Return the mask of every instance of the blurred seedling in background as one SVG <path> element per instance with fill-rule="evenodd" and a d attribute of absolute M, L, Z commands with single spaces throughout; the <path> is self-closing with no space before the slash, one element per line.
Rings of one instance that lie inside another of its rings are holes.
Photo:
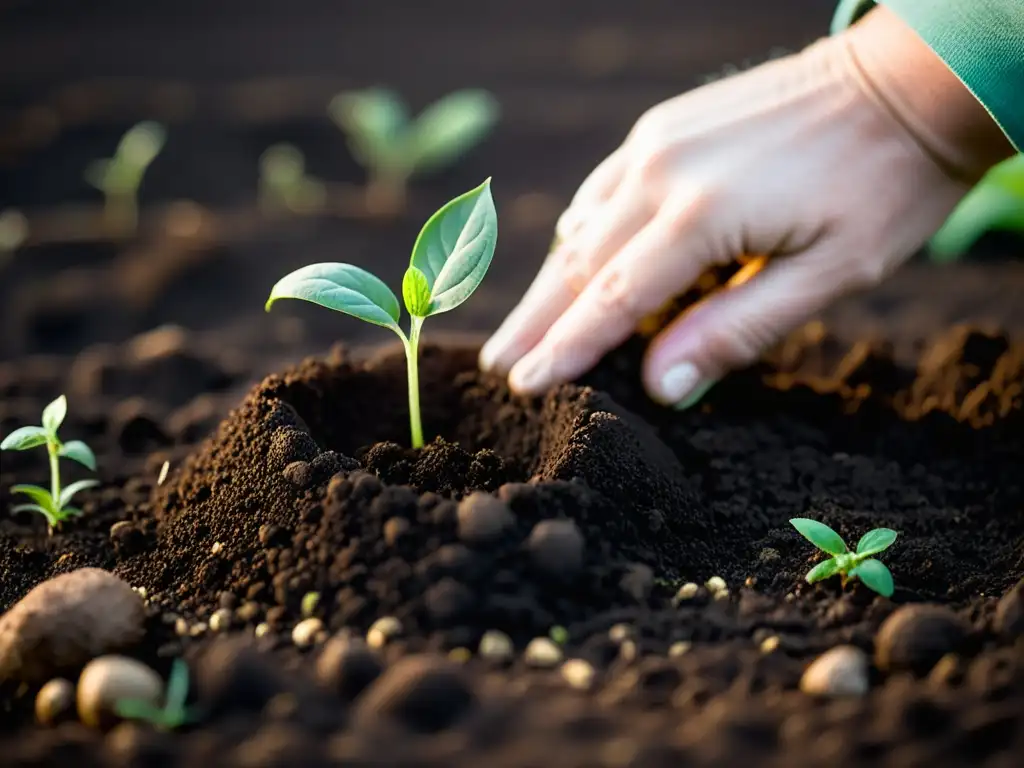
<path fill-rule="evenodd" d="M 82 441 L 62 442 L 57 433 L 66 416 L 67 405 L 66 397 L 62 395 L 43 409 L 42 426 L 30 426 L 17 429 L 0 442 L 0 450 L 23 451 L 44 445 L 48 452 L 51 475 L 51 490 L 32 485 L 16 485 L 11 488 L 12 493 L 27 495 L 33 502 L 14 506 L 11 512 L 32 511 L 42 514 L 46 518 L 50 533 L 68 519 L 82 514 L 80 509 L 69 506 L 72 499 L 79 491 L 98 485 L 98 481 L 90 479 L 77 481 L 62 489 L 60 476 L 59 459 L 66 458 L 80 463 L 92 471 L 96 472 L 96 461 L 92 450 Z"/>
<path fill-rule="evenodd" d="M 23 213 L 15 209 L 6 209 L 0 213 L 0 265 L 11 254 L 15 252 L 25 241 L 29 235 L 29 222 Z"/>
<path fill-rule="evenodd" d="M 113 157 L 94 161 L 87 167 L 84 176 L 86 181 L 105 195 L 104 217 L 108 226 L 113 232 L 120 234 L 134 234 L 138 224 L 138 192 L 146 170 L 162 150 L 166 141 L 166 131 L 161 124 L 146 120 L 134 126 L 124 134 L 115 151 Z"/>
<path fill-rule="evenodd" d="M 839 574 L 844 588 L 850 578 L 858 578 L 869 588 L 885 597 L 891 597 L 894 590 L 894 581 L 891 573 L 885 565 L 871 556 L 887 549 L 894 543 L 898 535 L 896 531 L 886 528 L 879 528 L 868 532 L 860 540 L 855 551 L 850 553 L 841 536 L 825 524 L 807 518 L 794 518 L 789 521 L 798 532 L 825 553 L 833 556 L 829 559 L 818 564 L 805 577 L 807 582 L 812 584 Z"/>
<path fill-rule="evenodd" d="M 265 306 L 267 312 L 278 299 L 297 299 L 310 302 L 392 330 L 402 341 L 407 359 L 408 391 L 412 448 L 422 448 L 424 444 L 420 410 L 418 372 L 418 347 L 422 324 L 426 318 L 452 310 L 467 300 L 481 283 L 492 260 L 497 238 L 497 218 L 488 179 L 480 186 L 448 202 L 427 221 L 416 240 L 402 287 L 404 301 L 411 318 L 409 336 L 399 326 L 401 311 L 397 297 L 379 278 L 351 264 L 323 263 L 308 265 L 285 276 L 274 286 Z"/>
<path fill-rule="evenodd" d="M 499 111 L 497 100 L 486 90 L 466 89 L 452 92 L 429 106 L 413 119 L 406 105 L 395 92 L 381 87 L 342 93 L 330 100 L 328 111 L 334 121 L 347 135 L 351 152 L 368 173 L 365 195 L 367 209 L 374 214 L 394 215 L 403 209 L 407 198 L 409 181 L 414 177 L 441 170 L 450 165 L 482 140 L 497 122 Z"/>
<path fill-rule="evenodd" d="M 186 706 L 189 689 L 189 671 L 187 663 L 179 657 L 173 663 L 167 684 L 163 707 L 158 707 L 147 701 L 132 699 L 120 699 L 115 706 L 116 715 L 124 719 L 145 722 L 160 730 L 171 731 L 198 720 L 197 712 Z"/>
<path fill-rule="evenodd" d="M 261 155 L 259 163 L 259 200 L 261 208 L 266 212 L 286 211 L 297 214 L 309 214 L 321 210 L 326 200 L 326 189 L 323 182 L 305 173 L 305 157 L 298 148 L 290 144 L 282 143 L 271 146 Z"/>
<path fill-rule="evenodd" d="M 936 262 L 954 261 L 967 252 L 986 233 L 996 231 L 1006 231 L 1024 234 L 1024 154 L 1020 154 L 994 167 L 963 199 L 931 241 L 929 251 L 931 259 Z"/>

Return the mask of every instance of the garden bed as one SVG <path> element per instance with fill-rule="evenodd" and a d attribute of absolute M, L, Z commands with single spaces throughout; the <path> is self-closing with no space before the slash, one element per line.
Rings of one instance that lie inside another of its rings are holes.
<path fill-rule="evenodd" d="M 533 75 L 496 54 L 484 65 L 511 117 L 457 169 L 415 186 L 409 209 L 392 220 L 364 216 L 349 205 L 361 180 L 334 127 L 314 115 L 335 80 L 173 88 L 152 72 L 129 88 L 71 90 L 42 106 L 58 110 L 65 134 L 26 130 L 2 143 L 34 229 L 26 246 L 0 260 L 0 435 L 37 420 L 45 403 L 66 392 L 70 410 L 61 434 L 95 448 L 101 485 L 79 494 L 85 514 L 49 536 L 40 518 L 12 513 L 12 483 L 42 481 L 46 462 L 36 451 L 0 454 L 0 612 L 50 578 L 92 567 L 106 569 L 142 594 L 141 636 L 122 650 L 166 676 L 179 656 L 188 661 L 198 721 L 170 734 L 130 722 L 101 730 L 75 721 L 39 726 L 32 708 L 41 679 L 21 686 L 0 652 L 0 745 L 5 765 L 101 766 L 548 765 L 622 767 L 696 765 L 1017 765 L 1024 750 L 1024 356 L 1020 241 L 992 239 L 986 261 L 936 268 L 916 260 L 872 294 L 847 300 L 787 340 L 758 364 L 717 384 L 699 407 L 680 413 L 653 405 L 639 387 L 639 360 L 652 325 L 612 353 L 580 381 L 525 399 L 475 367 L 478 346 L 527 286 L 550 240 L 553 221 L 586 170 L 612 147 L 644 103 L 679 89 L 676 67 L 718 66 L 720 51 L 687 58 L 677 46 L 636 48 L 610 70 L 597 70 L 577 21 L 568 14 L 553 35 L 579 37 L 570 65 L 541 45 Z M 290 269 L 313 261 L 353 260 L 396 285 L 419 227 L 438 202 L 492 174 L 502 225 L 498 254 L 487 280 L 463 309 L 428 325 L 420 364 L 425 448 L 409 450 L 405 359 L 400 347 L 378 345 L 383 332 L 311 307 L 262 312 L 270 286 Z M 98 231 L 95 199 L 58 181 L 99 155 L 153 105 L 181 105 L 186 92 L 195 110 L 180 112 L 169 159 L 145 187 L 140 236 L 118 241 Z M 803 577 L 822 557 L 788 522 L 796 516 L 822 520 L 852 542 L 877 525 L 899 531 L 895 545 L 880 556 L 896 577 L 892 599 L 834 579 L 810 587 Z M 340 203 L 318 216 L 269 218 L 251 201 L 256 159 L 266 144 L 284 139 L 297 141 Z M 800 690 L 807 666 L 837 645 L 863 651 L 866 691 L 832 698 Z M 654 1 L 631 12 L 603 5 L 635 39 L 655 40 L 674 12 Z M 368 9 L 350 21 L 348 57 L 375 51 L 394 26 Z M 497 15 L 478 36 L 519 51 L 540 32 Z M 427 60 L 409 82 L 415 98 L 436 96 Z M 730 25 L 710 10 L 691 37 L 723 36 Z M 273 14 L 255 3 L 247 35 L 276 31 Z M 25 96 L 15 111 L 41 119 L 40 104 Z M 752 10 L 782 30 L 778 14 Z"/>

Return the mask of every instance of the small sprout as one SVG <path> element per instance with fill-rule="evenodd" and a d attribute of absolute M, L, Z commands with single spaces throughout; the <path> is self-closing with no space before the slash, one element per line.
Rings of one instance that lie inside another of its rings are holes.
<path fill-rule="evenodd" d="M 794 518 L 789 521 L 798 532 L 831 557 L 815 566 L 805 577 L 807 582 L 812 584 L 839 574 L 844 588 L 849 578 L 858 578 L 868 587 L 884 597 L 891 597 L 894 591 L 893 575 L 884 564 L 871 556 L 886 550 L 894 543 L 898 535 L 896 531 L 886 528 L 879 528 L 868 532 L 860 540 L 854 552 L 850 552 L 840 535 L 825 524 L 805 518 Z"/>
<path fill-rule="evenodd" d="M 189 672 L 187 663 L 179 658 L 174 661 L 167 684 L 164 706 L 161 708 L 143 700 L 123 699 L 116 703 L 115 710 L 118 716 L 124 719 L 144 721 L 161 730 L 172 731 L 197 720 L 197 713 L 186 705 L 189 688 Z"/>
<path fill-rule="evenodd" d="M 933 237 L 929 245 L 929 254 L 932 261 L 940 262 L 954 261 L 967 252 L 981 236 L 991 231 L 1002 230 L 1024 233 L 1024 154 L 1017 155 L 993 167 L 961 201 L 940 229 Z"/>
<path fill-rule="evenodd" d="M 120 232 L 131 232 L 136 229 L 138 221 L 138 191 L 145 173 L 149 166 L 162 150 L 166 140 L 166 131 L 160 123 L 145 121 L 134 126 L 124 134 L 115 151 L 113 157 L 94 161 L 87 167 L 84 175 L 87 182 L 105 195 L 105 214 L 108 224 Z"/>
<path fill-rule="evenodd" d="M 422 448 L 424 444 L 419 402 L 418 347 L 423 322 L 428 317 L 452 310 L 467 300 L 481 283 L 492 260 L 497 238 L 497 218 L 490 189 L 489 178 L 482 185 L 450 201 L 429 219 L 417 238 L 403 282 L 403 297 L 411 319 L 409 336 L 399 326 L 401 310 L 397 297 L 381 280 L 364 270 L 349 264 L 322 263 L 306 266 L 282 278 L 273 288 L 265 306 L 268 312 L 277 300 L 287 298 L 304 300 L 392 330 L 402 340 L 407 360 L 409 410 L 413 448 Z"/>
<path fill-rule="evenodd" d="M 318 592 L 312 591 L 304 595 L 301 602 L 301 613 L 304 618 L 312 617 L 318 607 L 320 600 L 320 595 Z"/>
<path fill-rule="evenodd" d="M 498 120 L 499 110 L 496 99 L 487 91 L 476 89 L 459 90 L 445 96 L 411 119 L 406 105 L 396 93 L 383 87 L 343 93 L 334 97 L 328 105 L 328 114 L 347 135 L 350 147 L 357 160 L 368 171 L 367 199 L 372 209 L 390 212 L 400 209 L 405 200 L 409 180 L 414 176 L 439 170 L 453 162 L 481 140 Z"/>
<path fill-rule="evenodd" d="M 557 625 L 550 628 L 549 635 L 550 639 L 561 646 L 565 646 L 569 640 L 569 632 L 565 627 Z"/>
<path fill-rule="evenodd" d="M 268 212 L 283 210 L 298 214 L 309 214 L 322 208 L 326 199 L 326 187 L 322 181 L 306 174 L 305 169 L 305 159 L 301 151 L 293 145 L 281 143 L 271 146 L 260 156 L 259 197 L 260 205 Z"/>
<path fill-rule="evenodd" d="M 73 497 L 80 491 L 98 485 L 98 480 L 81 480 L 62 488 L 60 476 L 59 459 L 66 458 L 77 462 L 96 472 L 96 462 L 94 454 L 84 442 L 76 441 L 62 442 L 57 433 L 66 416 L 67 404 L 65 396 L 61 395 L 44 409 L 42 416 L 42 426 L 30 426 L 17 429 L 0 442 L 0 450 L 22 451 L 45 445 L 49 456 L 51 476 L 51 490 L 33 485 L 16 485 L 11 488 L 11 492 L 27 495 L 33 502 L 15 506 L 12 512 L 33 511 L 41 514 L 46 518 L 50 533 L 70 517 L 81 515 L 82 511 L 69 505 Z"/>
<path fill-rule="evenodd" d="M 27 219 L 21 211 L 14 209 L 7 209 L 0 212 L 0 259 L 7 254 L 15 251 L 25 242 L 29 234 L 29 224 Z"/>

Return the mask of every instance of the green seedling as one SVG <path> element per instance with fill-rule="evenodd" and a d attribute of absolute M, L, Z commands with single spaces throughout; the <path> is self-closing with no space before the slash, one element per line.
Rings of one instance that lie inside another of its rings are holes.
<path fill-rule="evenodd" d="M 46 519 L 51 533 L 70 517 L 81 515 L 82 510 L 69 506 L 72 499 L 79 491 L 98 485 L 98 481 L 90 479 L 77 481 L 62 489 L 60 476 L 59 459 L 66 458 L 77 462 L 96 472 L 96 461 L 92 450 L 82 441 L 62 442 L 58 436 L 58 430 L 66 417 L 67 404 L 66 397 L 62 395 L 43 409 L 42 426 L 30 426 L 17 429 L 0 442 L 0 450 L 22 451 L 45 445 L 49 456 L 51 476 L 51 490 L 33 485 L 16 485 L 11 488 L 12 492 L 28 496 L 33 502 L 14 506 L 13 512 L 32 511 L 42 514 Z"/>
<path fill-rule="evenodd" d="M 825 524 L 807 518 L 794 518 L 789 521 L 797 531 L 822 551 L 833 556 L 814 567 L 805 577 L 807 582 L 812 584 L 839 574 L 844 588 L 849 579 L 857 578 L 874 591 L 885 597 L 891 597 L 894 590 L 894 582 L 891 572 L 883 563 L 871 556 L 886 550 L 894 543 L 898 535 L 896 531 L 886 528 L 879 528 L 868 532 L 860 540 L 854 552 L 850 552 L 840 535 Z"/>
<path fill-rule="evenodd" d="M 266 211 L 284 210 L 299 214 L 309 214 L 322 208 L 326 198 L 326 189 L 323 182 L 306 174 L 305 158 L 300 150 L 293 145 L 281 143 L 271 146 L 260 157 L 259 197 L 261 206 Z"/>
<path fill-rule="evenodd" d="M 402 292 L 406 308 L 411 317 L 408 337 L 399 326 L 401 310 L 397 297 L 380 279 L 365 270 L 349 264 L 323 263 L 308 265 L 282 278 L 273 288 L 265 306 L 268 312 L 277 300 L 286 298 L 304 300 L 392 330 L 403 342 L 407 360 L 409 412 L 413 448 L 422 448 L 424 443 L 420 411 L 418 373 L 418 346 L 424 319 L 454 309 L 467 300 L 481 283 L 492 260 L 497 238 L 497 218 L 488 178 L 483 184 L 447 203 L 430 218 L 419 233 L 403 281 Z"/>
<path fill-rule="evenodd" d="M 183 659 L 179 658 L 174 661 L 168 680 L 163 707 L 158 707 L 144 700 L 122 699 L 116 702 L 115 711 L 118 716 L 127 720 L 134 720 L 146 722 L 159 730 L 172 731 L 197 720 L 197 713 L 186 705 L 189 689 L 189 672 L 187 663 Z"/>
<path fill-rule="evenodd" d="M 400 209 L 406 198 L 409 179 L 443 169 L 452 163 L 483 139 L 497 121 L 500 109 L 496 100 L 487 90 L 469 89 L 452 92 L 429 106 L 414 119 L 410 117 L 407 106 L 395 92 L 381 87 L 337 94 L 328 105 L 328 114 L 347 135 L 350 147 L 356 159 L 368 172 L 367 203 L 371 210 L 390 212 Z"/>
<path fill-rule="evenodd" d="M 104 214 L 109 225 L 120 232 L 135 231 L 138 221 L 138 191 L 146 170 L 162 150 L 166 140 L 166 131 L 160 123 L 145 121 L 134 126 L 125 133 L 117 146 L 113 157 L 94 161 L 87 167 L 84 175 L 87 182 L 105 195 Z"/>
<path fill-rule="evenodd" d="M 994 167 L 963 199 L 931 241 L 929 251 L 930 258 L 936 262 L 954 261 L 964 254 L 985 234 L 992 231 L 1006 231 L 1024 233 L 1024 154 L 1020 154 Z"/>

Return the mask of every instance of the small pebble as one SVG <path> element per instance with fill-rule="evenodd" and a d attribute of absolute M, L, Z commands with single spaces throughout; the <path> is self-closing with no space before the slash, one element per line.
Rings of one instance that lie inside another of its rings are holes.
<path fill-rule="evenodd" d="M 502 500 L 488 493 L 474 492 L 462 499 L 457 506 L 458 537 L 467 544 L 480 547 L 489 545 L 501 539 L 505 532 L 515 524 L 515 518 L 509 506 Z"/>
<path fill-rule="evenodd" d="M 292 635 L 292 640 L 295 645 L 301 648 L 305 648 L 314 644 L 317 635 L 323 628 L 323 622 L 318 618 L 309 618 L 300 622 L 293 628 Z"/>
<path fill-rule="evenodd" d="M 685 654 L 691 650 L 693 644 L 689 641 L 677 641 L 672 643 L 668 650 L 668 656 L 672 658 L 677 658 Z"/>
<path fill-rule="evenodd" d="M 713 576 L 705 582 L 705 586 L 711 594 L 716 594 L 727 589 L 727 585 L 724 579 L 719 576 Z"/>
<path fill-rule="evenodd" d="M 472 658 L 472 653 L 468 648 L 462 647 L 457 647 L 450 650 L 447 657 L 452 661 L 461 664 L 468 663 Z"/>
<path fill-rule="evenodd" d="M 478 652 L 481 657 L 491 662 L 502 663 L 511 660 L 515 654 L 514 645 L 510 637 L 506 634 L 497 630 L 488 630 L 481 638 Z"/>
<path fill-rule="evenodd" d="M 367 633 L 366 641 L 371 648 L 380 648 L 387 644 L 389 640 L 401 635 L 403 631 L 402 623 L 395 617 L 388 616 L 377 619 L 371 626 Z"/>
<path fill-rule="evenodd" d="M 377 656 L 362 639 L 339 634 L 333 637 L 326 642 L 318 659 L 316 669 L 318 680 L 323 687 L 333 691 L 345 701 L 355 700 L 381 673 L 384 668 Z"/>
<path fill-rule="evenodd" d="M 571 687 L 578 690 L 588 690 L 592 688 L 596 677 L 596 672 L 593 666 L 585 660 L 579 659 L 569 659 L 561 667 L 561 672 L 562 676 Z"/>
<path fill-rule="evenodd" d="M 254 634 L 256 638 L 261 638 L 267 635 L 271 630 L 270 624 L 266 622 L 262 622 L 256 626 L 254 630 Z"/>
<path fill-rule="evenodd" d="M 696 597 L 700 588 L 698 584 L 691 582 L 689 582 L 682 585 L 677 592 L 675 596 L 675 600 L 677 603 L 690 600 Z"/>
<path fill-rule="evenodd" d="M 223 545 L 218 541 L 212 545 L 211 550 L 211 555 L 218 555 L 223 549 Z"/>
<path fill-rule="evenodd" d="M 760 649 L 762 653 L 768 654 L 777 650 L 780 644 L 780 637 L 772 635 L 766 638 L 760 643 Z"/>
<path fill-rule="evenodd" d="M 860 696 L 867 694 L 869 687 L 869 659 L 862 650 L 854 646 L 845 645 L 834 647 L 816 659 L 804 672 L 800 681 L 800 690 L 810 695 L 831 697 Z"/>
<path fill-rule="evenodd" d="M 236 616 L 240 622 L 246 623 L 250 622 L 256 618 L 261 610 L 259 604 L 250 601 L 245 603 L 236 610 Z"/>
<path fill-rule="evenodd" d="M 206 633 L 208 626 L 205 622 L 197 622 L 190 627 L 188 633 L 190 637 L 196 638 L 201 636 Z"/>
<path fill-rule="evenodd" d="M 583 536 L 574 520 L 553 519 L 541 521 L 535 525 L 527 542 L 527 547 L 531 555 L 535 567 L 547 575 L 558 578 L 572 578 L 583 568 L 585 544 Z"/>
<path fill-rule="evenodd" d="M 624 623 L 619 623 L 611 627 L 608 632 L 609 639 L 615 643 L 621 643 L 633 636 L 633 629 L 631 625 Z"/>
<path fill-rule="evenodd" d="M 209 627 L 212 632 L 223 632 L 230 628 L 232 617 L 232 613 L 229 609 L 221 608 L 214 612 L 209 621 Z"/>
<path fill-rule="evenodd" d="M 159 707 L 164 691 L 163 681 L 157 673 L 145 664 L 133 658 L 123 656 L 109 655 L 92 660 L 84 669 L 78 681 L 77 694 L 77 711 L 82 722 L 88 726 L 105 728 L 120 719 L 114 711 L 118 701 L 129 699 L 142 701 Z"/>
<path fill-rule="evenodd" d="M 563 657 L 561 648 L 548 637 L 537 637 L 530 641 L 524 652 L 524 660 L 528 666 L 540 668 L 552 668 L 561 662 Z"/>
<path fill-rule="evenodd" d="M 55 678 L 46 683 L 39 691 L 35 700 L 35 713 L 37 721 L 43 726 L 51 726 L 68 719 L 73 715 L 75 707 L 75 685 L 64 678 Z"/>
<path fill-rule="evenodd" d="M 967 638 L 968 628 L 965 622 L 950 609 L 940 605 L 915 604 L 899 607 L 883 622 L 876 635 L 875 642 L 875 663 L 882 672 L 911 672 L 920 677 L 927 675 L 934 665 L 946 654 L 957 652 Z"/>

